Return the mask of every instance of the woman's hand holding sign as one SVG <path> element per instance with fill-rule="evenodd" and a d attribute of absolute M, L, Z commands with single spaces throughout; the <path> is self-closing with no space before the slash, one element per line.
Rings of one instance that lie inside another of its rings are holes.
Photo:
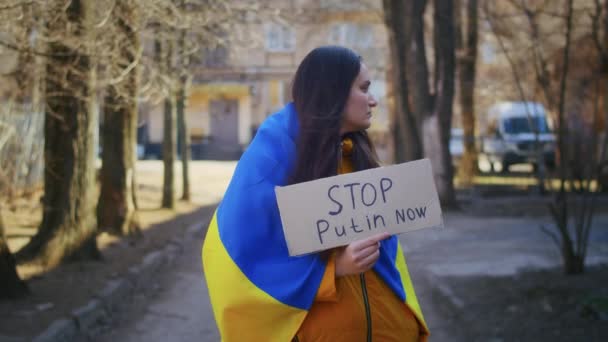
<path fill-rule="evenodd" d="M 338 249 L 336 255 L 335 268 L 336 276 L 338 277 L 362 273 L 372 268 L 378 259 L 380 254 L 380 241 L 389 238 L 391 234 L 384 232 L 365 239 L 353 242 L 345 247 Z"/>

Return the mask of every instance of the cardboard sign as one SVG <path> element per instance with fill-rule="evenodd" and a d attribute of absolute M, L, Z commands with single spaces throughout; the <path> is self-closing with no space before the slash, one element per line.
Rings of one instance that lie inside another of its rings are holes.
<path fill-rule="evenodd" d="M 290 255 L 295 256 L 319 251 L 348 244 L 384 231 L 394 234 L 425 228 L 443 225 L 440 205 L 429 159 L 422 160 L 346 174 L 288 186 L 275 188 L 283 229 Z"/>

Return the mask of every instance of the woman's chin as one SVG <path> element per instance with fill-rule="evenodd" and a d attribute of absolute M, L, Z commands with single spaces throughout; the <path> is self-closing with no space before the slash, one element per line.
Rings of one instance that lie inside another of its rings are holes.
<path fill-rule="evenodd" d="M 365 120 L 367 121 L 363 121 L 356 123 L 358 124 L 352 124 L 348 127 L 342 129 L 342 134 L 346 133 L 355 132 L 366 130 L 371 127 L 371 120 Z"/>

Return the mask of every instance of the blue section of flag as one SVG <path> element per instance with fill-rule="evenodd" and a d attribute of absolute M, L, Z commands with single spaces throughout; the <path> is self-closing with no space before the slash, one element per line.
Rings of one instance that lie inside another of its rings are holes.
<path fill-rule="evenodd" d="M 298 120 L 293 104 L 288 104 L 285 108 L 269 117 L 260 127 L 254 139 L 239 161 L 233 177 L 217 212 L 217 219 L 220 238 L 228 253 L 235 263 L 253 284 L 282 303 L 298 308 L 308 310 L 313 302 L 325 270 L 325 261 L 320 258 L 318 254 L 290 257 L 284 236 L 274 190 L 275 186 L 284 186 L 293 166 L 295 155 L 295 141 L 298 129 Z M 382 242 L 381 256 L 375 267 L 377 272 L 403 301 L 405 296 L 399 273 L 394 265 L 398 241 L 395 236 Z M 292 205 L 305 205 L 300 202 Z"/>

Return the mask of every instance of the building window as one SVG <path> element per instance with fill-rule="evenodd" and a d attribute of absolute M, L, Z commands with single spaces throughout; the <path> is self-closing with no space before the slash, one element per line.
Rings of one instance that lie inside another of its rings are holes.
<path fill-rule="evenodd" d="M 319 7 L 324 10 L 337 11 L 360 11 L 368 9 L 380 9 L 378 5 L 373 2 L 363 0 L 351 1 L 322 0 L 320 0 Z"/>
<path fill-rule="evenodd" d="M 373 27 L 368 24 L 341 23 L 333 25 L 330 31 L 328 40 L 330 44 L 339 45 L 359 49 L 372 47 L 373 43 Z"/>
<path fill-rule="evenodd" d="M 204 61 L 203 65 L 208 68 L 214 68 L 225 67 L 229 65 L 229 49 L 225 46 L 217 46 L 214 48 L 205 48 L 203 51 L 203 55 Z"/>
<path fill-rule="evenodd" d="M 293 52 L 295 49 L 295 32 L 293 28 L 283 26 L 275 23 L 265 24 L 265 46 L 267 51 L 274 52 Z"/>

